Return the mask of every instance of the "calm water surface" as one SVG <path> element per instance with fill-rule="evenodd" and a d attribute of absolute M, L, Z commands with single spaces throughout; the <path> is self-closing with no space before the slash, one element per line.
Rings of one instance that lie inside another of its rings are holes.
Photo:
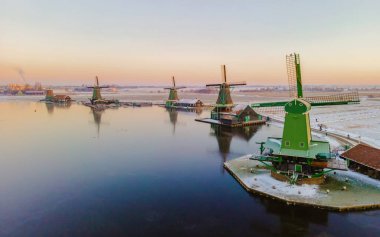
<path fill-rule="evenodd" d="M 280 128 L 263 126 L 236 130 L 216 129 L 207 124 L 195 122 L 193 118 L 203 115 L 190 112 L 170 112 L 158 107 L 140 108 L 121 108 L 94 113 L 90 108 L 74 104 L 69 107 L 60 107 L 41 103 L 13 101 L 0 103 L 0 132 L 1 136 L 0 151 L 0 236 L 363 236 L 380 236 L 380 211 L 337 213 L 308 208 L 290 207 L 281 203 L 251 195 L 244 190 L 223 167 L 223 161 L 257 151 L 255 142 L 265 140 L 267 136 L 278 136 L 282 133 Z M 204 111 L 203 116 L 207 116 L 210 111 Z"/>

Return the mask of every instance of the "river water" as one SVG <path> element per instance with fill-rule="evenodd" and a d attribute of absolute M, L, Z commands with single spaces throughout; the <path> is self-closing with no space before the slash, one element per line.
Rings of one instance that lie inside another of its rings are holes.
<path fill-rule="evenodd" d="M 236 181 L 223 167 L 223 162 L 248 153 L 255 153 L 259 147 L 254 142 L 263 141 L 269 136 L 281 136 L 281 128 L 266 125 L 249 128 L 233 129 L 219 129 L 193 120 L 197 117 L 207 117 L 210 111 L 199 112 L 169 111 L 159 107 L 109 109 L 102 112 L 96 112 L 82 105 L 61 106 L 27 101 L 1 101 L 0 106 L 0 155 L 0 236 L 362 236 L 380 236 L 380 211 L 338 213 L 303 207 L 296 207 L 249 194 Z"/>

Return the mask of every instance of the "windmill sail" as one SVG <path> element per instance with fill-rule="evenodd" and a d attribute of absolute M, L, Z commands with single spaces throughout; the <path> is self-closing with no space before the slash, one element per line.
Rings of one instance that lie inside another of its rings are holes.
<path fill-rule="evenodd" d="M 226 72 L 226 66 L 225 65 L 221 65 L 221 71 L 222 75 L 221 73 L 222 77 L 222 83 L 227 83 Z"/>
<path fill-rule="evenodd" d="M 352 91 L 354 92 L 341 93 L 332 95 L 324 96 L 319 96 L 305 97 L 304 100 L 309 102 L 312 106 L 335 105 L 343 104 L 358 103 L 360 102 L 359 94 L 358 91 Z"/>
<path fill-rule="evenodd" d="M 289 88 L 290 98 L 301 98 L 309 103 L 313 106 L 335 105 L 356 103 L 360 102 L 359 96 L 357 91 L 350 92 L 330 95 L 324 96 L 318 96 L 304 97 L 303 92 L 301 74 L 300 59 L 299 54 L 294 53 L 286 56 L 287 73 L 288 75 Z M 263 107 L 270 107 L 283 106 L 289 101 L 282 101 L 278 102 L 274 102 L 262 103 L 253 104 L 252 107 L 260 108 Z"/>
<path fill-rule="evenodd" d="M 295 54 L 291 54 L 286 56 L 286 62 L 288 79 L 289 89 L 289 94 L 291 98 L 298 98 L 302 97 L 302 87 L 300 71 L 300 69 L 298 74 L 297 71 L 297 65 L 299 68 L 299 63 L 300 63 L 299 59 L 299 55 Z M 301 88 L 301 93 L 299 94 L 298 92 L 299 88 L 299 84 Z"/>
<path fill-rule="evenodd" d="M 226 67 L 225 65 L 221 65 L 221 69 L 222 83 L 208 84 L 206 85 L 207 87 L 218 86 L 219 88 L 218 98 L 216 102 L 216 104 L 218 107 L 222 107 L 231 106 L 233 105 L 233 100 L 232 100 L 230 87 L 233 86 L 246 85 L 246 83 L 244 82 L 230 83 L 227 82 Z"/>
<path fill-rule="evenodd" d="M 177 94 L 177 89 L 181 89 L 186 87 L 176 87 L 175 78 L 176 77 L 172 76 L 172 80 L 173 86 L 171 87 L 167 87 L 163 89 L 169 89 L 169 95 L 167 100 L 165 104 L 166 107 L 170 107 L 174 104 L 172 103 L 175 102 L 179 100 L 178 93 Z"/>

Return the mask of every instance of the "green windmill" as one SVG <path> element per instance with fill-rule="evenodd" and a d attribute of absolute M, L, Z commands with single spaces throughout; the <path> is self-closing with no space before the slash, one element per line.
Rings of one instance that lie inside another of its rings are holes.
<path fill-rule="evenodd" d="M 92 88 L 93 90 L 92 94 L 92 98 L 90 98 L 90 101 L 92 105 L 105 104 L 119 104 L 119 101 L 114 99 L 110 100 L 108 99 L 104 99 L 101 95 L 101 89 L 104 88 L 109 88 L 109 86 L 100 86 L 99 83 L 98 76 L 96 76 L 95 79 L 95 84 L 96 85 L 87 87 L 88 88 Z"/>
<path fill-rule="evenodd" d="M 172 81 L 173 85 L 172 87 L 164 88 L 169 90 L 169 96 L 165 104 L 166 109 L 167 108 L 171 108 L 174 104 L 176 101 L 177 103 L 179 99 L 178 96 L 177 89 L 182 89 L 186 87 L 176 87 L 175 79 L 173 75 L 172 77 Z"/>
<path fill-rule="evenodd" d="M 231 95 L 231 91 L 230 88 L 234 86 L 237 86 L 246 85 L 246 82 L 242 82 L 228 83 L 227 81 L 226 68 L 225 64 L 221 66 L 222 78 L 222 83 L 208 84 L 207 83 L 206 87 L 219 87 L 219 91 L 217 100 L 214 108 L 211 113 L 211 118 L 214 119 L 218 120 L 220 117 L 220 112 L 227 112 L 231 111 L 231 110 L 234 105 Z"/>
<path fill-rule="evenodd" d="M 99 82 L 98 77 L 97 75 L 95 78 L 95 84 L 94 86 L 90 86 L 87 88 L 91 88 L 93 89 L 92 98 L 90 100 L 91 104 L 97 104 L 105 102 L 102 97 L 101 94 L 101 89 L 104 88 L 108 88 L 108 86 L 99 86 Z"/>
<path fill-rule="evenodd" d="M 281 138 L 269 137 L 266 142 L 262 144 L 263 148 L 260 155 L 256 155 L 250 158 L 259 161 L 268 166 L 272 171 L 272 176 L 281 180 L 287 180 L 291 183 L 309 183 L 318 184 L 324 182 L 324 174 L 333 170 L 347 170 L 347 165 L 345 161 L 336 159 L 330 150 L 330 144 L 325 141 L 317 141 L 312 138 L 309 112 L 313 106 L 334 105 L 341 104 L 360 103 L 357 92 L 337 95 L 317 97 L 303 97 L 300 63 L 299 54 L 292 54 L 286 56 L 290 93 L 295 98 L 288 102 L 277 102 L 253 104 L 252 107 L 258 108 L 265 107 L 284 106 L 285 116 L 283 135 Z"/>

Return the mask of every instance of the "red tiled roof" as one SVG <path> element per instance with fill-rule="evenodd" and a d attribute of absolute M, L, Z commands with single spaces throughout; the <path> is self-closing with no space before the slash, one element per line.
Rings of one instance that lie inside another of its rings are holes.
<path fill-rule="evenodd" d="M 380 170 L 380 149 L 375 148 L 367 145 L 359 144 L 354 147 L 348 150 L 340 155 L 342 158 L 345 158 L 377 170 Z"/>
<path fill-rule="evenodd" d="M 71 99 L 69 96 L 65 95 L 55 95 L 54 97 L 59 100 L 70 99 Z"/>

